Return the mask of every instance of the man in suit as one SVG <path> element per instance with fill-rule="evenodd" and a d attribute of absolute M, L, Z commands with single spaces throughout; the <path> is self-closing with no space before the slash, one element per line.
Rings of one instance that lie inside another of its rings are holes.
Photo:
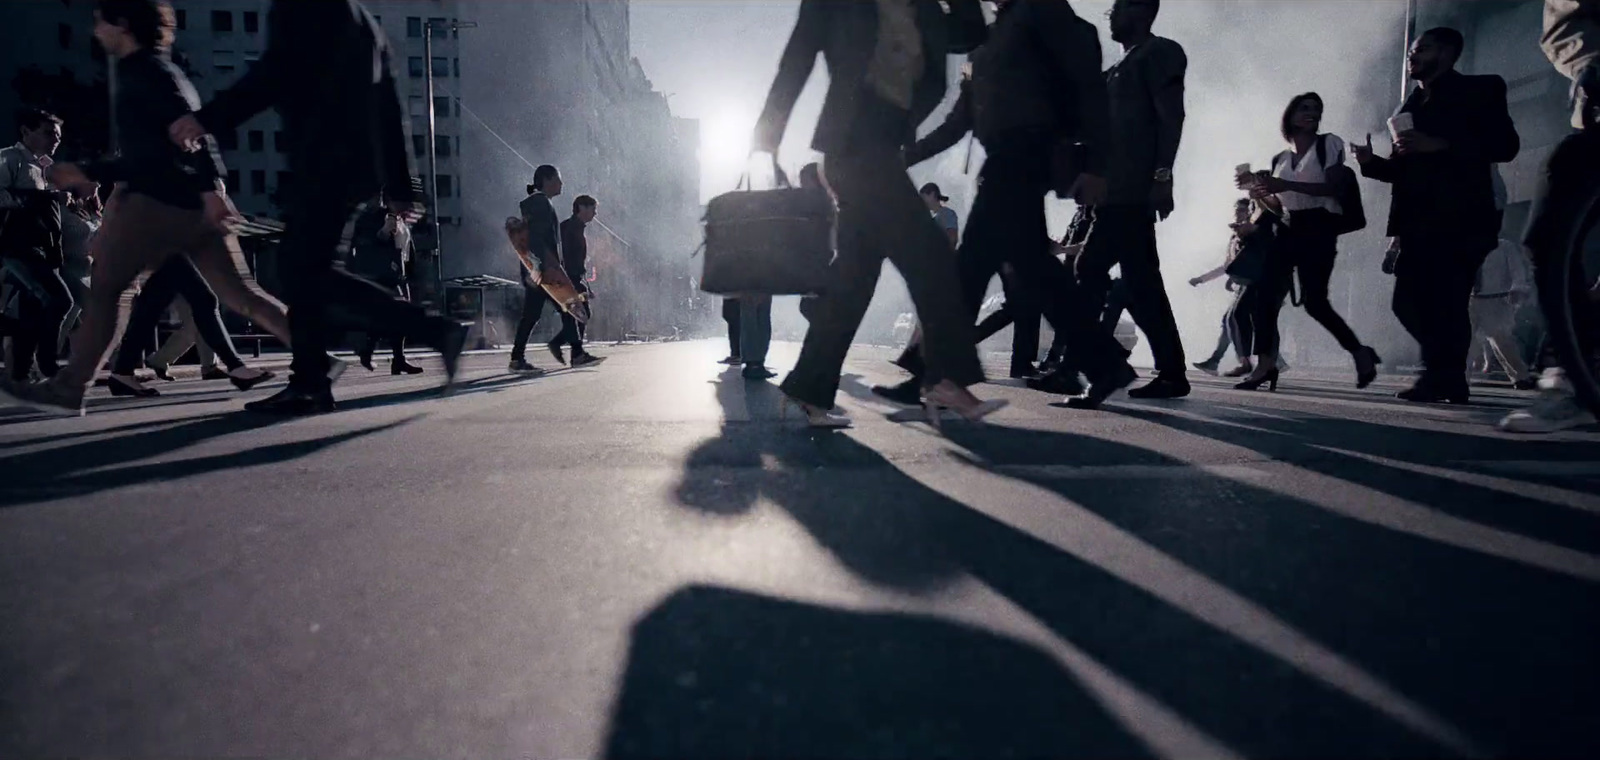
<path fill-rule="evenodd" d="M 1103 200 L 1105 165 L 1111 146 L 1106 88 L 1100 72 L 1101 55 L 1095 27 L 1075 14 L 1067 0 L 1005 0 L 984 46 L 972 54 L 972 78 L 944 123 L 907 150 L 907 163 L 914 165 L 953 146 L 970 131 L 988 154 L 958 256 L 967 314 L 975 321 L 990 281 L 1007 266 L 1015 273 L 1007 308 L 1039 309 L 1073 348 L 1091 382 L 1089 395 L 1069 401 L 1070 406 L 1092 407 L 1131 383 L 1135 375 L 1112 336 L 1096 326 L 1097 305 L 1082 296 L 1069 271 L 1054 257 L 1046 225 L 1044 197 L 1062 178 L 1052 177 L 1052 154 L 1064 144 L 1079 143 L 1086 161 L 1078 200 L 1091 204 Z M 880 394 L 893 399 L 903 388 Z"/>
<path fill-rule="evenodd" d="M 416 216 L 410 146 L 394 78 L 389 44 L 375 20 L 357 0 L 273 0 L 267 15 L 268 48 L 243 77 L 196 113 L 173 122 L 170 137 L 185 146 L 206 134 L 231 130 L 267 108 L 275 108 L 283 120 L 290 172 L 296 180 L 287 191 L 286 234 L 278 253 L 288 304 L 294 357 L 290 384 L 281 394 L 246 406 L 258 412 L 298 414 L 333 410 L 331 369 L 325 326 L 327 306 L 336 303 L 380 331 L 403 335 L 441 350 L 448 382 L 454 378 L 466 331 L 462 326 L 395 298 L 395 293 L 333 266 L 337 251 L 348 247 L 353 221 L 365 202 L 387 187 L 389 207 L 411 219 Z"/>
<path fill-rule="evenodd" d="M 1415 127 L 1397 137 L 1392 157 L 1376 157 L 1368 144 L 1353 149 L 1364 176 L 1393 185 L 1388 231 L 1399 247 L 1393 303 L 1394 314 L 1421 346 L 1424 370 L 1417 382 L 1398 396 L 1408 401 L 1465 403 L 1469 396 L 1466 368 L 1472 335 L 1468 304 L 1477 271 L 1497 244 L 1499 233 L 1491 165 L 1513 161 L 1520 149 L 1520 140 L 1509 114 L 1505 81 L 1497 75 L 1469 76 L 1454 70 L 1465 43 L 1459 31 L 1442 27 L 1428 30 L 1415 41 L 1408 55 L 1408 73 L 1419 83 L 1400 111 L 1410 115 Z"/>
<path fill-rule="evenodd" d="M 821 53 L 827 64 L 830 84 L 811 146 L 826 156 L 826 177 L 838 200 L 839 249 L 827 291 L 817 303 L 797 364 L 781 385 L 789 400 L 799 405 L 813 426 L 844 427 L 849 421 L 831 415 L 843 362 L 871 299 L 885 257 L 894 262 L 903 275 L 924 328 L 930 402 L 976 418 L 987 412 L 966 388 L 984 379 L 972 340 L 972 322 L 962 305 L 961 287 L 949 241 L 933 221 L 905 170 L 902 148 L 914 142 L 916 127 L 937 107 L 946 90 L 946 54 L 965 51 L 952 46 L 950 21 L 937 0 L 879 0 L 875 3 L 804 0 L 757 127 L 753 144 L 757 152 L 776 154 L 795 103 Z M 951 19 L 982 18 L 976 0 L 950 1 Z"/>

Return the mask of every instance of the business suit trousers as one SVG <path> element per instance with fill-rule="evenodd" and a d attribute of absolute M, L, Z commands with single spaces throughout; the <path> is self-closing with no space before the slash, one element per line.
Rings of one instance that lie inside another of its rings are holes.
<path fill-rule="evenodd" d="M 67 315 L 74 307 L 74 299 L 58 268 L 30 258 L 10 258 L 3 261 L 4 276 L 18 286 L 18 326 L 13 336 L 9 370 L 14 380 L 26 380 L 36 358 L 41 372 L 51 376 L 57 372 L 57 353 L 59 333 Z"/>
<path fill-rule="evenodd" d="M 188 304 L 192 317 L 191 322 L 203 342 L 214 350 L 229 370 L 245 366 L 233 346 L 221 318 L 218 298 L 188 257 L 178 256 L 168 258 L 146 281 L 132 304 L 131 314 L 121 341 L 113 369 L 114 374 L 131 375 L 139 365 L 142 352 L 152 348 L 151 343 L 156 325 L 174 298 L 181 296 Z"/>
<path fill-rule="evenodd" d="M 356 323 L 352 327 L 371 333 L 405 336 L 437 347 L 445 335 L 448 320 L 430 318 L 421 307 L 399 299 L 394 291 L 334 266 L 334 262 L 348 250 L 356 219 L 366 210 L 366 204 L 308 197 L 295 198 L 287 211 L 285 236 L 279 247 L 279 269 L 285 289 L 293 354 L 291 384 L 303 390 L 315 392 L 329 387 L 328 324 L 332 309 Z"/>
<path fill-rule="evenodd" d="M 1392 309 L 1402 325 L 1420 345 L 1424 369 L 1423 380 L 1439 388 L 1452 389 L 1465 387 L 1467 362 L 1473 334 L 1469 310 L 1472 289 L 1479 269 L 1490 251 L 1472 247 L 1455 240 L 1408 237 L 1401 240 L 1402 251 L 1396 265 Z"/>
<path fill-rule="evenodd" d="M 1185 357 L 1174 315 L 1163 281 L 1155 235 L 1156 215 L 1148 205 L 1104 206 L 1096 208 L 1094 227 L 1076 264 L 1077 277 L 1087 297 L 1105 304 L 1111 287 L 1110 269 L 1120 264 L 1122 281 L 1128 290 L 1130 312 L 1136 324 L 1149 341 L 1157 371 L 1182 376 L 1186 371 Z"/>
<path fill-rule="evenodd" d="M 816 305 L 797 363 L 781 385 L 784 392 L 792 398 L 826 409 L 834 407 L 842 365 L 874 293 L 885 259 L 892 261 L 905 280 L 925 334 L 924 350 L 930 384 L 947 380 L 966 387 L 984 380 L 973 340 L 973 314 L 963 307 L 961 287 L 947 236 L 937 227 L 907 173 L 899 146 L 862 140 L 849 151 L 828 156 L 825 171 L 839 201 L 838 252 L 830 271 L 827 289 Z"/>

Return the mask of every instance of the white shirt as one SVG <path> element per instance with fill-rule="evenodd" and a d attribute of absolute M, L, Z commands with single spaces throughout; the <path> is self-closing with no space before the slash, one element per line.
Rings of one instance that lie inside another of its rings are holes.
<path fill-rule="evenodd" d="M 1297 160 L 1291 150 L 1288 154 L 1288 158 L 1275 161 L 1272 176 L 1289 181 L 1314 184 L 1326 183 L 1326 169 L 1343 163 L 1347 154 L 1346 143 L 1336 135 L 1328 134 L 1326 138 L 1326 167 L 1318 161 L 1317 145 L 1313 143 L 1302 157 Z M 1277 195 L 1286 212 L 1302 211 L 1319 208 L 1341 215 L 1344 209 L 1335 197 L 1319 197 L 1296 192 L 1284 192 Z"/>
<path fill-rule="evenodd" d="M 49 188 L 44 176 L 45 171 L 53 162 L 49 156 L 37 156 L 20 142 L 0 151 L 0 209 L 19 208 L 24 204 L 9 191 L 14 189 L 43 190 Z"/>

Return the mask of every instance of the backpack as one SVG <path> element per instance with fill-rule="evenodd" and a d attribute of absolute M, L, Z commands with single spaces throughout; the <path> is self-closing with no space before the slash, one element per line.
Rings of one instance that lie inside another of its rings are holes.
<path fill-rule="evenodd" d="M 1334 198 L 1341 205 L 1342 213 L 1336 215 L 1335 234 L 1341 236 L 1365 229 L 1368 223 L 1364 208 L 1362 195 L 1358 179 L 1354 171 L 1344 164 L 1345 156 L 1341 153 L 1337 155 L 1335 164 L 1329 165 L 1327 150 L 1327 133 L 1318 136 L 1315 147 L 1319 164 L 1323 167 L 1326 180 L 1339 188 Z M 1274 158 L 1272 165 L 1275 170 L 1280 161 L 1293 162 L 1293 151 L 1284 151 Z"/>

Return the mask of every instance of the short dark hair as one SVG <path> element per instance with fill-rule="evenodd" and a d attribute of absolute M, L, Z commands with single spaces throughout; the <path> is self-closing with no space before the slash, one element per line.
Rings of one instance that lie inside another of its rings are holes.
<path fill-rule="evenodd" d="M 597 207 L 597 200 L 593 197 L 589 195 L 579 195 L 573 201 L 573 214 L 578 214 L 581 208 L 592 208 Z"/>
<path fill-rule="evenodd" d="M 541 190 L 545 182 L 559 174 L 558 169 L 552 165 L 541 165 L 536 168 L 534 175 L 532 184 L 527 186 L 527 191 L 530 195 Z"/>
<path fill-rule="evenodd" d="M 1280 133 L 1285 141 L 1289 141 L 1294 133 L 1291 122 L 1294 113 L 1304 101 L 1315 101 L 1319 106 L 1325 103 L 1317 92 L 1308 92 L 1295 96 L 1289 103 L 1283 113 L 1280 124 Z"/>
<path fill-rule="evenodd" d="M 16 111 L 15 120 L 19 130 L 35 131 L 47 123 L 53 123 L 59 126 L 63 124 L 63 120 L 54 114 L 39 108 L 25 107 Z"/>
<path fill-rule="evenodd" d="M 1422 36 L 1431 38 L 1437 43 L 1453 52 L 1455 60 L 1459 58 L 1464 51 L 1465 39 L 1462 33 L 1454 28 L 1446 27 L 1435 27 L 1424 32 Z"/>
<path fill-rule="evenodd" d="M 142 47 L 166 50 L 171 48 L 175 37 L 176 20 L 174 11 L 169 0 L 97 0 L 97 8 L 102 19 L 108 23 L 125 27 Z"/>

